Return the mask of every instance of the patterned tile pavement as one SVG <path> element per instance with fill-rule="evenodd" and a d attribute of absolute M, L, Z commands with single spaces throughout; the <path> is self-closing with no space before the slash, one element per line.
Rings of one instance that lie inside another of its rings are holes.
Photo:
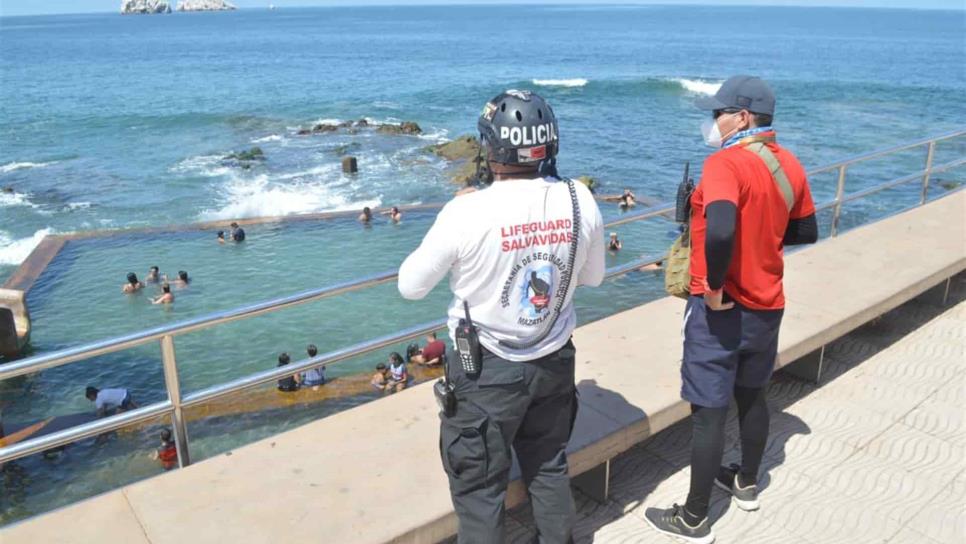
<path fill-rule="evenodd" d="M 949 300 L 943 307 L 935 290 L 906 304 L 826 347 L 827 370 L 818 387 L 778 373 L 769 389 L 772 428 L 764 462 L 760 511 L 749 514 L 731 506 L 726 494 L 715 491 L 711 514 L 718 543 L 889 544 L 966 544 L 966 276 L 954 278 Z M 579 518 L 574 535 L 577 543 L 672 543 L 671 539 L 653 532 L 642 519 L 645 507 L 683 503 L 688 488 L 690 425 L 682 421 L 613 460 L 610 499 L 603 505 L 575 490 Z M 535 535 L 528 506 L 510 512 L 509 542 L 530 543 Z M 738 461 L 737 424 L 733 414 L 728 429 L 725 462 Z"/>

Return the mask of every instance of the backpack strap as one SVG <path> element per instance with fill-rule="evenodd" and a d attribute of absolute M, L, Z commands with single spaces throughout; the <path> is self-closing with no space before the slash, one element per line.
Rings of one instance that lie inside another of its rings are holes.
<path fill-rule="evenodd" d="M 791 211 L 795 202 L 793 190 L 787 177 L 781 165 L 771 150 L 761 141 L 755 141 L 745 146 L 745 148 L 755 153 L 764 161 L 781 192 L 784 198 L 788 211 Z"/>

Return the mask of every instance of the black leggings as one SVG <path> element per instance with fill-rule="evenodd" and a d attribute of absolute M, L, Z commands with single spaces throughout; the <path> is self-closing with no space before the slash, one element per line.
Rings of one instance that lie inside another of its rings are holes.
<path fill-rule="evenodd" d="M 729 407 L 713 408 L 702 407 L 692 404 L 692 419 L 691 484 L 686 506 L 687 513 L 693 516 L 688 522 L 697 522 L 707 517 L 712 489 L 721 464 L 724 446 L 724 431 Z M 757 483 L 757 477 L 767 440 L 769 424 L 769 413 L 763 388 L 745 388 L 735 386 L 734 395 L 738 407 L 742 460 L 739 476 L 741 485 L 745 486 Z"/>

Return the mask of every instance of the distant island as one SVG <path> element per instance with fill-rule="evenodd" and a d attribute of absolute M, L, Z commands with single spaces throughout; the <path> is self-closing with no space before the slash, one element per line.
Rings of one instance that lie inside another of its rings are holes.
<path fill-rule="evenodd" d="M 170 13 L 172 10 L 169 3 L 163 0 L 122 0 L 121 6 L 120 10 L 121 14 L 147 14 Z M 225 11 L 238 9 L 234 5 L 224 0 L 180 0 L 177 6 L 177 11 L 183 12 L 198 11 Z"/>

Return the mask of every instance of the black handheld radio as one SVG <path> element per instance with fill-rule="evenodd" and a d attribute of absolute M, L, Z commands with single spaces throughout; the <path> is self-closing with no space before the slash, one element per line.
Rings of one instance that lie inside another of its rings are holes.
<path fill-rule="evenodd" d="M 478 329 L 474 326 L 470 316 L 468 303 L 464 300 L 465 319 L 460 319 L 459 324 L 455 331 L 455 340 L 456 348 L 462 368 L 467 375 L 478 375 L 481 370 L 482 351 L 479 339 Z"/>
<path fill-rule="evenodd" d="M 675 217 L 675 221 L 679 223 L 688 223 L 690 216 L 690 202 L 691 196 L 695 188 L 692 178 L 689 177 L 689 162 L 686 161 L 683 178 L 678 188 L 676 198 Z"/>

